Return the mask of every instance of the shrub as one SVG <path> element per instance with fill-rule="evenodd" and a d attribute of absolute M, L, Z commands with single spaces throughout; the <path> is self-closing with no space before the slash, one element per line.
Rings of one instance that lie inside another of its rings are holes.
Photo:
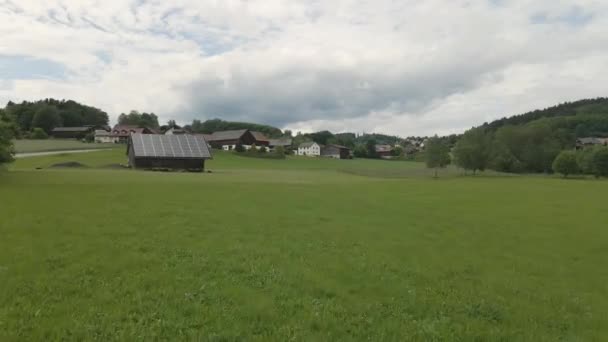
<path fill-rule="evenodd" d="M 265 146 L 261 146 L 258 151 L 260 153 L 266 153 L 267 151 L 267 150 Z"/>
<path fill-rule="evenodd" d="M 577 160 L 577 154 L 573 151 L 562 151 L 555 159 L 552 164 L 552 168 L 554 172 L 562 174 L 565 178 L 569 175 L 579 174 L 580 170 Z"/>
<path fill-rule="evenodd" d="M 245 152 L 245 150 L 244 146 L 240 143 L 236 144 L 236 145 L 234 150 L 239 153 Z"/>
<path fill-rule="evenodd" d="M 95 138 L 95 137 L 94 133 L 88 133 L 86 136 L 85 134 L 84 141 L 90 143 L 94 142 Z"/>
<path fill-rule="evenodd" d="M 595 151 L 592 158 L 592 162 L 594 173 L 596 177 L 608 177 L 608 148 L 603 148 Z"/>
<path fill-rule="evenodd" d="M 279 146 L 275 148 L 274 153 L 277 155 L 284 155 L 286 154 L 285 149 L 281 146 Z"/>
<path fill-rule="evenodd" d="M 34 127 L 30 135 L 31 140 L 32 139 L 36 139 L 39 140 L 48 139 L 48 135 L 42 128 L 36 127 L 35 129 Z"/>

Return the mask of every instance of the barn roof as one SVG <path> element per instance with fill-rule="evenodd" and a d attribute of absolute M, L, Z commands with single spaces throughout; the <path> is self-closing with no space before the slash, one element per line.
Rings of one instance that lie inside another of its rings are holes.
<path fill-rule="evenodd" d="M 309 142 L 304 142 L 299 145 L 300 148 L 307 148 L 313 146 L 315 144 L 317 144 L 313 141 Z"/>
<path fill-rule="evenodd" d="M 83 126 L 81 127 L 56 127 L 52 129 L 52 132 L 87 132 L 91 130 L 93 130 L 94 127 L 90 126 Z"/>
<path fill-rule="evenodd" d="M 232 140 L 236 140 L 242 137 L 248 130 L 247 129 L 243 129 L 241 130 L 234 130 L 220 131 L 214 132 L 208 140 L 211 141 Z"/>
<path fill-rule="evenodd" d="M 268 142 L 269 140 L 269 138 L 265 136 L 262 132 L 255 131 L 251 131 L 251 133 L 254 137 L 256 141 L 261 141 Z"/>
<path fill-rule="evenodd" d="M 284 147 L 292 145 L 292 139 L 290 138 L 284 138 L 282 139 L 269 139 L 268 141 L 270 146 L 284 146 Z"/>
<path fill-rule="evenodd" d="M 129 141 L 129 152 L 131 144 L 133 148 L 134 157 L 169 158 L 187 158 L 208 159 L 212 158 L 208 146 L 203 137 L 191 135 L 167 135 L 147 134 L 133 133 Z"/>

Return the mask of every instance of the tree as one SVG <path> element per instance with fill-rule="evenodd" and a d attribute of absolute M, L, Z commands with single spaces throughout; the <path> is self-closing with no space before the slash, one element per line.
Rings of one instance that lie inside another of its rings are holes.
<path fill-rule="evenodd" d="M 602 148 L 595 151 L 592 158 L 593 167 L 595 176 L 599 178 L 600 177 L 608 177 L 608 148 Z"/>
<path fill-rule="evenodd" d="M 61 126 L 61 118 L 58 111 L 56 107 L 47 105 L 46 105 L 37 110 L 32 120 L 32 127 L 38 127 L 44 130 L 47 134 L 51 132 L 52 129 L 56 127 Z"/>
<path fill-rule="evenodd" d="M 91 133 L 86 134 L 84 138 L 84 141 L 88 143 L 93 143 L 95 140 L 95 134 L 91 132 Z"/>
<path fill-rule="evenodd" d="M 397 146 L 391 151 L 391 155 L 396 157 L 400 157 L 401 156 L 404 154 L 404 149 L 402 147 L 398 146 Z"/>
<path fill-rule="evenodd" d="M 283 158 L 285 154 L 285 150 L 283 146 L 278 146 L 274 149 L 274 153 L 279 156 L 283 156 Z"/>
<path fill-rule="evenodd" d="M 434 136 L 428 140 L 425 146 L 426 162 L 427 168 L 434 168 L 434 177 L 437 178 L 438 176 L 438 168 L 444 168 L 449 165 L 451 161 L 449 152 L 449 148 L 438 136 Z"/>
<path fill-rule="evenodd" d="M 10 127 L 4 122 L 0 120 L 0 164 L 1 164 L 13 161 L 14 152 L 13 143 L 12 144 L 13 135 Z"/>
<path fill-rule="evenodd" d="M 265 153 L 267 152 L 267 148 L 264 146 L 260 146 L 259 150 L 257 151 L 260 153 Z"/>
<path fill-rule="evenodd" d="M 48 139 L 48 134 L 41 128 L 37 127 L 33 129 L 30 135 L 30 138 L 39 140 Z"/>
<path fill-rule="evenodd" d="M 366 152 L 367 158 L 376 158 L 378 157 L 376 151 L 376 140 L 374 139 L 368 139 L 366 143 Z"/>
<path fill-rule="evenodd" d="M 363 145 L 357 145 L 354 150 L 353 153 L 356 158 L 366 158 L 367 156 L 367 148 Z"/>
<path fill-rule="evenodd" d="M 455 164 L 466 170 L 472 170 L 474 175 L 477 170 L 484 171 L 488 166 L 491 157 L 492 137 L 482 128 L 475 128 L 466 132 L 455 144 L 453 152 Z"/>
<path fill-rule="evenodd" d="M 128 114 L 121 113 L 118 119 L 119 125 L 131 125 L 141 127 L 153 128 L 155 129 L 159 127 L 158 117 L 153 113 L 140 113 L 137 111 L 133 110 Z"/>
<path fill-rule="evenodd" d="M 562 151 L 555 159 L 552 165 L 553 171 L 562 174 L 566 179 L 570 175 L 578 174 L 580 171 L 579 166 L 577 162 L 577 154 L 573 151 L 568 150 L 566 151 Z"/>

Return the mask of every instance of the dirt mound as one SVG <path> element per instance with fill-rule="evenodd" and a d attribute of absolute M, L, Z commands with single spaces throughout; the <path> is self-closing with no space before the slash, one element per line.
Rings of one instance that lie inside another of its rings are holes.
<path fill-rule="evenodd" d="M 73 161 L 69 162 L 67 162 L 57 163 L 50 166 L 50 168 L 86 168 L 87 166 L 81 163 Z"/>

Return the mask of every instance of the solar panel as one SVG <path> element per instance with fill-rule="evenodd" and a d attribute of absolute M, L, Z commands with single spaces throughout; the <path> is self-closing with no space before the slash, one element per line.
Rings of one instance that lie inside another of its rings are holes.
<path fill-rule="evenodd" d="M 131 140 L 135 157 L 151 157 L 174 158 L 212 158 L 206 142 L 202 136 L 184 135 L 167 135 L 145 134 L 135 133 L 131 135 Z"/>

